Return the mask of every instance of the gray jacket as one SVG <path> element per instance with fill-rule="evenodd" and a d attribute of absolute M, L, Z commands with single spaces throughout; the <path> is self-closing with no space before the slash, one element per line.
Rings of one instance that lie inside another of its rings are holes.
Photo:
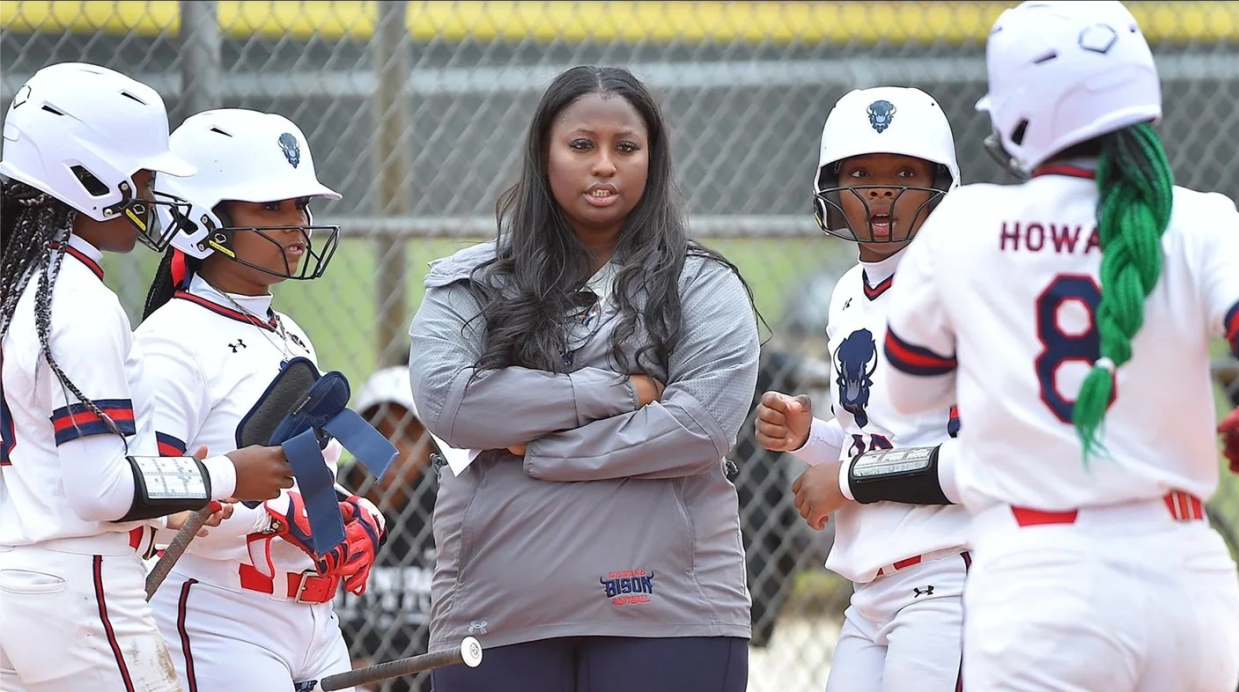
<path fill-rule="evenodd" d="M 579 635 L 646 637 L 750 636 L 750 605 L 735 486 L 725 477 L 724 462 L 753 400 L 760 349 L 754 317 L 743 286 L 731 270 L 716 262 L 690 256 L 679 282 L 685 322 L 680 343 L 670 357 L 669 372 L 646 373 L 668 384 L 661 402 L 638 408 L 634 389 L 609 358 L 609 335 L 619 315 L 610 302 L 602 309 L 597 328 L 574 354 L 571 374 L 557 374 L 517 367 L 488 371 L 471 380 L 480 351 L 482 319 L 464 325 L 480 311 L 465 285 L 471 270 L 494 255 L 494 242 L 468 248 L 431 264 L 425 296 L 411 327 L 411 379 L 418 410 L 427 428 L 454 448 L 486 450 L 457 478 L 444 468 L 432 525 L 438 555 L 432 584 L 431 651 L 454 647 L 468 634 L 491 646 Z M 505 448 L 529 442 L 523 462 Z M 631 359 L 640 344 L 624 345 Z"/>

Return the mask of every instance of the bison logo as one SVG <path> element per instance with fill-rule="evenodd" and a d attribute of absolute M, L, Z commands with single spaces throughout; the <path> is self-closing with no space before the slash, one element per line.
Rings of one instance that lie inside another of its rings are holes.
<path fill-rule="evenodd" d="M 870 124 L 876 132 L 881 133 L 890 126 L 896 111 L 895 105 L 885 100 L 878 100 L 869 105 L 867 112 Z"/>
<path fill-rule="evenodd" d="M 877 351 L 875 338 L 868 329 L 860 329 L 849 334 L 836 349 L 833 355 L 834 364 L 837 375 L 835 382 L 839 392 L 839 402 L 844 409 L 852 414 L 858 426 L 862 428 L 868 424 L 866 409 L 873 383 L 871 378 L 877 367 Z"/>
<path fill-rule="evenodd" d="M 299 143 L 295 136 L 290 133 L 282 133 L 278 140 L 279 145 L 285 157 L 291 165 L 295 168 L 299 165 L 300 159 L 300 148 Z"/>

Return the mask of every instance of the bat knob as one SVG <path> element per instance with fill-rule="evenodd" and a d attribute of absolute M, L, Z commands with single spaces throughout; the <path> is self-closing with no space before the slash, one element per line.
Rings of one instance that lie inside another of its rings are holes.
<path fill-rule="evenodd" d="M 461 647 L 462 658 L 464 664 L 472 668 L 476 668 L 481 663 L 483 654 L 480 642 L 475 638 L 470 636 L 465 638 L 462 642 Z"/>

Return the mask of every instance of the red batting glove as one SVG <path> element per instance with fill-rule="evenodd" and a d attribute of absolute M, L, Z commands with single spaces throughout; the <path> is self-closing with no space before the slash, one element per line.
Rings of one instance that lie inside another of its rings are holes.
<path fill-rule="evenodd" d="M 357 596 L 364 594 L 371 569 L 375 561 L 377 551 L 385 535 L 384 523 L 381 517 L 367 508 L 356 495 L 340 503 L 340 511 L 345 523 L 346 541 L 332 550 L 319 561 L 319 573 L 343 576 L 345 590 Z"/>
<path fill-rule="evenodd" d="M 312 547 L 310 526 L 307 511 L 301 493 L 289 490 L 282 497 L 267 501 L 262 505 L 271 517 L 272 524 L 270 533 L 295 546 L 313 559 L 319 559 Z"/>
<path fill-rule="evenodd" d="M 1239 474 L 1239 406 L 1219 423 L 1217 430 L 1222 436 L 1223 448 L 1223 454 L 1230 462 L 1229 467 L 1232 472 Z"/>

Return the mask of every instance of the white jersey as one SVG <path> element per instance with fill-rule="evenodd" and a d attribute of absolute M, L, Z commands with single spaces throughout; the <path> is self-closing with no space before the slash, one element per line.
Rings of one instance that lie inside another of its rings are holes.
<path fill-rule="evenodd" d="M 113 516 L 123 516 L 132 500 L 132 472 L 125 458 L 125 443 L 92 411 L 61 384 L 42 355 L 36 327 L 35 300 L 39 280 L 33 276 L 20 297 L 8 332 L 0 346 L 0 370 L 3 384 L 0 401 L 0 545 L 29 545 L 60 538 L 93 536 L 106 532 L 127 532 L 143 524 L 86 520 L 74 508 L 74 499 L 118 489 L 121 503 Z M 130 323 L 116 295 L 102 282 L 101 252 L 77 236 L 71 236 L 52 290 L 50 343 L 53 357 L 70 381 L 112 419 L 120 432 L 126 435 L 130 455 L 155 455 L 153 432 L 149 428 L 150 412 L 138 387 L 140 356 L 131 349 Z M 85 466 L 75 465 L 66 455 L 84 453 L 93 455 Z M 128 480 L 128 495 L 121 486 Z"/>
<path fill-rule="evenodd" d="M 890 287 L 903 278 L 894 274 L 903 257 L 905 250 L 878 263 L 862 263 L 847 272 L 837 283 L 831 298 L 827 336 L 832 365 L 831 408 L 843 432 L 842 460 L 873 449 L 933 446 L 946 441 L 959 424 L 949 404 L 911 417 L 893 410 L 878 387 L 889 372 L 881 347 L 885 336 Z M 850 503 L 836 514 L 836 536 L 826 564 L 827 568 L 857 583 L 871 582 L 880 568 L 915 556 L 966 545 L 968 518 L 962 506 L 916 506 L 885 502 L 865 505 Z"/>
<path fill-rule="evenodd" d="M 1215 492 L 1219 469 L 1215 430 L 1216 414 L 1210 372 L 1210 337 L 1225 336 L 1239 352 L 1239 213 L 1227 197 L 1175 188 L 1172 218 L 1161 242 L 1163 265 L 1159 280 L 1144 306 L 1144 325 L 1132 342 L 1132 359 L 1116 371 L 1116 396 L 1099 433 L 1108 455 L 1095 454 L 1086 468 L 1071 415 L 1079 387 L 1101 348 L 1092 315 L 1098 302 L 1101 254 L 1096 233 L 1097 187 L 1087 167 L 1057 166 L 1019 186 L 969 185 L 950 193 L 920 231 L 901 267 L 901 282 L 894 289 L 886 356 L 904 373 L 888 392 L 902 411 L 935 411 L 956 398 L 966 426 L 956 478 L 965 504 L 973 513 L 997 503 L 1053 511 L 1157 498 L 1177 489 L 1207 501 Z"/>
<path fill-rule="evenodd" d="M 237 449 L 237 425 L 255 405 L 287 360 L 303 356 L 316 363 L 316 354 L 307 336 L 291 319 L 270 309 L 271 296 L 244 296 L 219 292 L 196 275 L 187 287 L 143 321 L 134 336 L 143 353 L 145 385 L 155 403 L 154 430 L 162 453 L 177 454 L 206 446 L 212 454 L 223 454 Z M 255 542 L 253 560 L 246 536 L 265 526 L 266 511 L 261 505 L 251 509 L 238 502 L 232 517 L 192 542 L 176 570 L 193 577 L 196 559 L 252 564 L 268 576 L 271 570 L 297 572 L 315 567 L 309 557 L 293 545 L 277 539 Z M 285 493 L 271 503 L 287 502 Z M 265 548 L 270 548 L 270 564 L 266 564 Z M 218 564 L 213 564 L 211 573 L 218 574 Z M 203 574 L 202 581 L 215 581 Z"/>

